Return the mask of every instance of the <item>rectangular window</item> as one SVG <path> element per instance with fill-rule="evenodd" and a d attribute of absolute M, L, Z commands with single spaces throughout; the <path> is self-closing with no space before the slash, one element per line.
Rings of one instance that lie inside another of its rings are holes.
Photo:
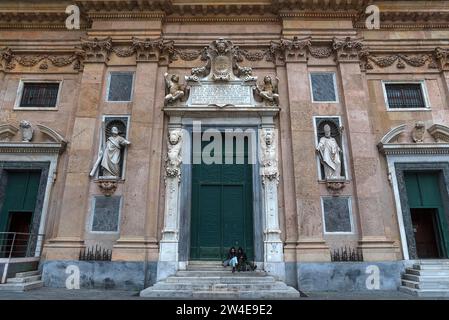
<path fill-rule="evenodd" d="M 19 107 L 24 108 L 56 108 L 57 104 L 58 97 L 58 93 L 60 88 L 60 83 L 34 82 L 24 82 L 23 85 L 19 106 Z"/>
<path fill-rule="evenodd" d="M 386 101 L 388 109 L 423 109 L 428 108 L 426 102 L 425 93 L 423 87 L 423 83 L 384 83 L 385 94 L 386 96 Z"/>
<path fill-rule="evenodd" d="M 338 102 L 337 90 L 336 83 L 335 73 L 331 72 L 322 72 L 318 73 L 310 73 L 310 81 L 312 93 L 312 102 L 329 103 L 334 103 Z"/>
<path fill-rule="evenodd" d="M 107 101 L 112 102 L 130 102 L 132 99 L 133 84 L 134 74 L 133 72 L 111 72 L 109 75 L 109 83 L 107 95 Z"/>
<path fill-rule="evenodd" d="M 348 197 L 322 197 L 322 203 L 324 219 L 324 225 L 325 233 L 352 233 L 353 231 L 352 215 L 351 204 L 351 199 Z"/>

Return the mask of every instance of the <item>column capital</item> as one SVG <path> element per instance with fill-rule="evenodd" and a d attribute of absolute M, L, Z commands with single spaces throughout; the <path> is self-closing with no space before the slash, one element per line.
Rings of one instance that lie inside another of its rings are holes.
<path fill-rule="evenodd" d="M 440 70 L 445 71 L 449 71 L 449 49 L 447 48 L 445 48 L 437 47 L 434 52 L 434 54 L 439 63 L 439 66 Z"/>
<path fill-rule="evenodd" d="M 348 37 L 344 39 L 334 38 L 332 42 L 332 49 L 336 55 L 336 61 L 339 63 L 360 63 L 360 59 L 364 56 L 367 50 L 363 43 L 363 39 L 356 39 Z"/>
<path fill-rule="evenodd" d="M 109 36 L 108 38 L 100 39 L 96 38 L 92 39 L 81 39 L 81 46 L 85 53 L 85 59 L 84 63 L 90 63 L 88 62 L 99 63 L 105 63 L 109 60 L 109 56 L 113 49 L 112 40 Z"/>
<path fill-rule="evenodd" d="M 275 63 L 279 62 L 283 63 L 292 62 L 299 62 L 306 63 L 309 49 L 311 46 L 311 38 L 309 37 L 301 39 L 294 35 L 293 39 L 282 39 L 278 42 L 271 41 L 269 50 Z"/>

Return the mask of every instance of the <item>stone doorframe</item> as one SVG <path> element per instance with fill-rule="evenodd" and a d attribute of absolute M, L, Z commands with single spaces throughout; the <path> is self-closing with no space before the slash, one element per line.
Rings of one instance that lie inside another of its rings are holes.
<path fill-rule="evenodd" d="M 187 267 L 189 259 L 190 241 L 191 187 L 191 163 L 180 165 L 181 175 L 178 183 L 176 178 L 166 177 L 166 195 L 164 219 L 164 228 L 161 241 L 157 275 L 157 281 L 161 280 Z M 259 163 L 253 166 L 253 211 L 255 259 L 258 266 L 281 280 L 285 280 L 285 267 L 279 222 L 277 196 L 278 192 L 276 179 L 264 179 L 260 173 L 260 167 Z M 255 108 L 249 112 L 241 113 L 237 110 L 206 112 L 198 113 L 198 109 L 189 112 L 184 108 L 180 116 L 178 107 L 171 110 L 166 108 L 165 112 L 169 115 L 168 131 L 183 129 L 191 133 L 194 121 L 201 121 L 202 128 L 221 128 L 232 127 L 244 130 L 248 128 L 261 129 L 275 129 L 274 118 L 278 114 L 278 109 L 274 110 Z M 192 153 L 191 149 L 184 143 L 182 153 L 183 159 L 191 159 Z M 258 133 L 256 139 L 258 152 L 260 147 Z"/>
<path fill-rule="evenodd" d="M 445 185 L 441 187 L 443 199 L 449 202 L 449 127 L 439 124 L 435 124 L 426 130 L 424 130 L 425 124 L 418 121 L 410 131 L 410 125 L 404 124 L 398 126 L 391 129 L 383 136 L 378 145 L 379 151 L 386 156 L 388 171 L 388 178 L 392 186 L 403 255 L 404 260 L 416 259 L 416 246 L 413 233 L 404 177 L 404 171 L 410 170 L 419 171 L 440 171 Z M 447 205 L 445 209 L 447 216 L 449 213 L 449 208 Z"/>
<path fill-rule="evenodd" d="M 426 172 L 438 172 L 441 177 L 442 185 L 440 188 L 444 202 L 446 204 L 445 211 L 446 217 L 449 221 L 449 208 L 447 204 L 449 201 L 449 156 L 434 156 L 430 157 L 413 157 L 415 158 L 405 157 L 402 159 L 395 157 L 388 161 L 390 168 L 390 161 L 393 169 L 392 181 L 395 192 L 395 199 L 399 220 L 403 252 L 405 260 L 412 259 L 418 259 L 416 249 L 416 244 L 413 229 L 405 181 L 405 172 L 409 171 Z"/>
<path fill-rule="evenodd" d="M 29 138 L 29 141 L 25 141 L 19 134 L 20 130 L 12 124 L 2 124 L 0 127 L 0 181 L 3 177 L 2 170 L 41 170 L 41 176 L 39 186 L 35 215 L 33 219 L 31 232 L 39 234 L 36 242 L 36 246 L 34 256 L 39 258 L 42 249 L 49 206 L 51 191 L 55 180 L 59 157 L 65 150 L 68 142 L 59 133 L 48 127 L 40 124 L 36 124 Z M 34 142 L 34 136 L 38 133 L 41 141 Z"/>
<path fill-rule="evenodd" d="M 57 166 L 57 158 L 58 154 L 54 155 L 46 154 L 39 155 L 35 154 L 31 155 L 19 154 L 0 154 L 0 182 L 3 186 L 4 177 L 7 176 L 2 171 L 15 170 L 41 170 L 37 201 L 33 218 L 31 230 L 30 232 L 39 234 L 36 242 L 34 254 L 35 258 L 41 256 L 42 243 L 45 239 L 40 235 L 45 235 L 45 227 L 49 204 L 49 200 Z"/>

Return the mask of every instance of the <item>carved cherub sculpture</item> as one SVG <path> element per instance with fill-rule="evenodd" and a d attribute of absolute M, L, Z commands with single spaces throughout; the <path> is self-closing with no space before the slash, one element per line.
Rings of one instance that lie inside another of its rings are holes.
<path fill-rule="evenodd" d="M 185 89 L 179 82 L 179 76 L 175 74 L 170 74 L 166 73 L 164 74 L 166 86 L 166 95 L 164 100 L 164 104 L 167 105 L 172 103 L 184 97 L 185 93 Z"/>
<path fill-rule="evenodd" d="M 182 142 L 182 135 L 181 130 L 173 130 L 169 132 L 167 147 L 168 147 L 166 162 L 166 173 L 168 177 L 180 177 L 180 166 L 182 162 L 181 150 Z"/>
<path fill-rule="evenodd" d="M 21 120 L 19 125 L 22 138 L 22 141 L 25 142 L 31 142 L 31 139 L 32 141 L 34 131 L 31 125 L 31 123 L 25 120 Z"/>
<path fill-rule="evenodd" d="M 279 102 L 278 85 L 279 80 L 276 76 L 276 83 L 273 83 L 271 76 L 265 76 L 262 85 L 256 85 L 255 90 L 256 95 L 258 95 L 266 104 L 271 105 L 279 105 Z"/>
<path fill-rule="evenodd" d="M 277 159 L 276 146 L 275 133 L 273 129 L 261 129 L 261 152 L 262 150 L 261 159 L 261 165 L 262 175 L 264 179 L 273 180 L 278 178 L 278 166 Z"/>

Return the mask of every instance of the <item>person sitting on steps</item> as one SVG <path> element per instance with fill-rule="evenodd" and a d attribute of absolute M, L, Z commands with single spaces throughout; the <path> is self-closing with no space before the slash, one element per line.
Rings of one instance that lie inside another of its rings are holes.
<path fill-rule="evenodd" d="M 237 251 L 238 265 L 238 271 L 249 271 L 247 270 L 253 271 L 258 267 L 253 263 L 249 261 L 248 262 L 247 256 L 244 251 L 242 247 L 239 247 Z"/>
<path fill-rule="evenodd" d="M 228 266 L 232 266 L 232 272 L 234 273 L 238 264 L 237 252 L 236 251 L 235 247 L 231 247 L 228 253 L 227 259 L 223 262 L 223 266 L 225 267 Z"/>

